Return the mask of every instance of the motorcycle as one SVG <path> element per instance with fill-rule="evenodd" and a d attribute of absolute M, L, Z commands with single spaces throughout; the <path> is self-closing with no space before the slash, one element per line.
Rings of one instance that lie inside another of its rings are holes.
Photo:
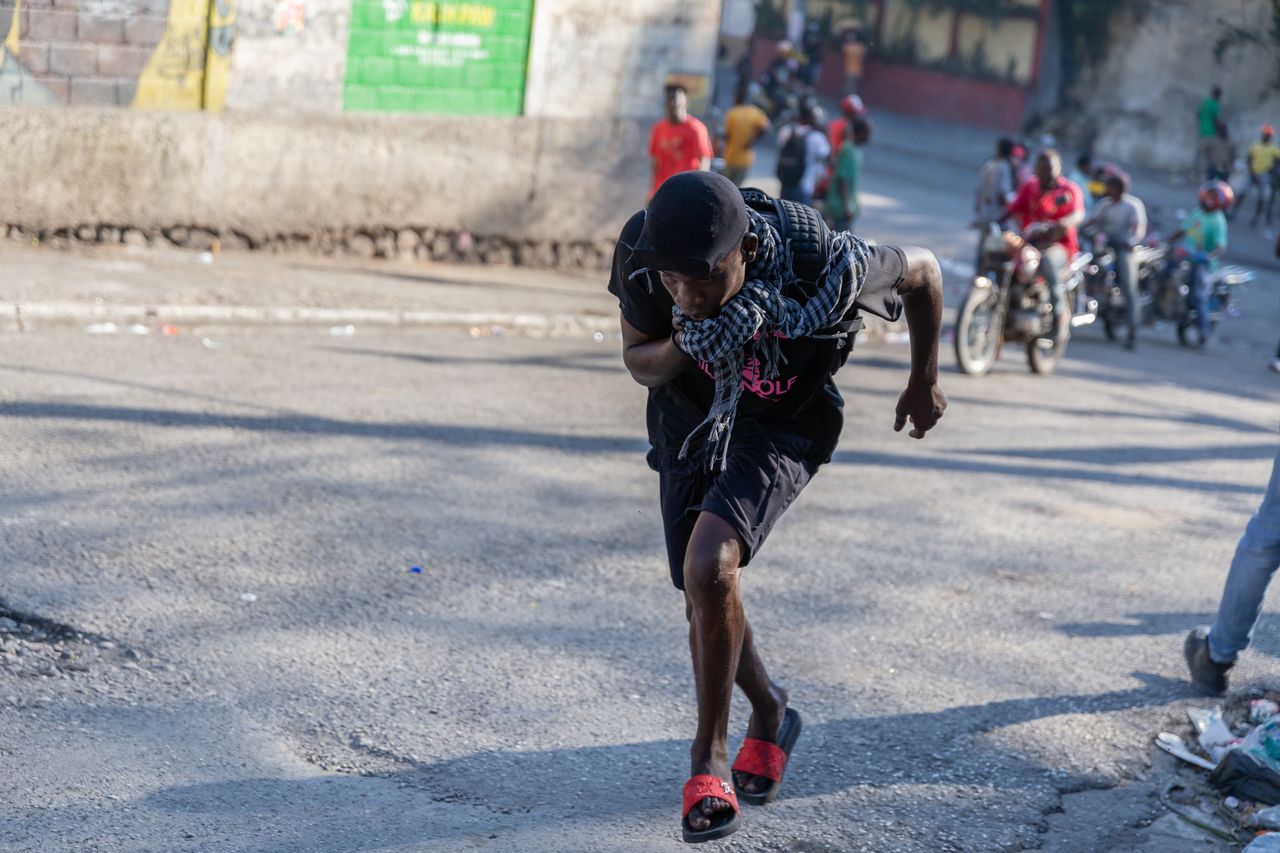
<path fill-rule="evenodd" d="M 1006 342 L 1024 345 L 1031 371 L 1040 374 L 1050 374 L 1065 353 L 1068 334 L 1057 330 L 1048 286 L 1039 270 L 1041 253 L 1035 244 L 1043 241 L 1044 229 L 1034 224 L 1024 236 L 1002 231 L 997 223 L 989 223 L 982 242 L 980 266 L 957 316 L 955 332 L 955 353 L 960 370 L 969 375 L 980 376 L 988 372 Z M 1092 261 L 1092 255 L 1086 251 L 1073 259 L 1063 273 L 1065 299 L 1072 308 L 1071 327 L 1087 326 L 1096 319 L 1097 303 L 1083 292 L 1084 271 Z"/>
<path fill-rule="evenodd" d="M 1131 334 L 1126 296 L 1117 275 L 1115 250 L 1104 234 L 1097 233 L 1092 236 L 1092 262 L 1085 271 L 1085 293 L 1098 303 L 1098 318 L 1102 322 L 1105 335 L 1109 341 L 1127 340 Z M 1164 263 L 1166 248 L 1157 241 L 1138 243 L 1130 249 L 1137 272 L 1138 317 L 1146 316 Z"/>
<path fill-rule="evenodd" d="M 1199 323 L 1199 308 L 1190 306 L 1190 295 L 1193 283 L 1194 267 L 1189 253 L 1183 248 L 1173 249 L 1172 259 L 1157 277 L 1154 297 L 1149 301 L 1143 318 L 1145 324 L 1152 325 L 1157 320 L 1167 320 L 1176 324 L 1179 343 L 1187 347 L 1201 347 L 1205 342 L 1201 335 Z M 1255 277 L 1253 272 L 1241 266 L 1228 265 L 1209 272 L 1209 295 L 1206 306 L 1209 313 L 1211 335 L 1217 326 L 1231 311 L 1235 287 L 1252 282 Z"/>

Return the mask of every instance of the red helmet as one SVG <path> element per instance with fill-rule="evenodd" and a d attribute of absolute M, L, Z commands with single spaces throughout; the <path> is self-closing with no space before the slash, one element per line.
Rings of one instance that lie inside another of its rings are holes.
<path fill-rule="evenodd" d="M 1199 201 L 1206 210 L 1228 210 L 1234 202 L 1234 192 L 1229 184 L 1223 181 L 1217 180 L 1205 183 L 1199 190 Z"/>
<path fill-rule="evenodd" d="M 855 94 L 850 94 L 841 99 L 840 104 L 840 109 L 842 113 L 853 116 L 865 114 L 866 109 L 861 97 Z"/>
<path fill-rule="evenodd" d="M 1261 129 L 1262 135 L 1267 136 L 1274 136 L 1275 134 L 1274 127 L 1270 124 L 1264 124 Z"/>
<path fill-rule="evenodd" d="M 1096 179 L 1104 183 L 1118 182 L 1122 189 L 1122 192 L 1128 192 L 1130 185 L 1130 177 L 1124 170 L 1114 163 L 1104 163 L 1095 170 L 1095 175 Z"/>

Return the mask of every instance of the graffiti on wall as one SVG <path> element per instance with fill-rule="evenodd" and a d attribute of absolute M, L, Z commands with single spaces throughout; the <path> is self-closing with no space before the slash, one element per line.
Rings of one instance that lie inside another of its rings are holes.
<path fill-rule="evenodd" d="M 72 0 L 23 8 L 24 0 L 0 0 L 0 103 L 40 105 L 63 104 L 120 105 L 144 109 L 221 110 L 224 101 L 236 23 L 235 0 L 171 0 L 159 3 L 142 0 Z"/>
<path fill-rule="evenodd" d="M 306 7 L 305 0 L 277 0 L 273 16 L 273 28 L 276 35 L 284 36 L 289 35 L 300 35 L 305 27 Z"/>
<path fill-rule="evenodd" d="M 344 109 L 366 111 L 506 115 L 519 115 L 522 108 L 534 0 L 488 0 L 484 2 L 433 2 L 429 0 L 353 0 L 344 91 Z"/>
<path fill-rule="evenodd" d="M 236 12 L 234 0 L 170 0 L 164 35 L 142 72 L 132 104 L 135 108 L 220 111 L 224 105 L 235 29 Z"/>
<path fill-rule="evenodd" d="M 23 65 L 20 58 L 20 36 L 21 0 L 0 0 L 0 103 L 25 103 L 43 105 L 55 103 L 57 99 L 41 85 Z"/>

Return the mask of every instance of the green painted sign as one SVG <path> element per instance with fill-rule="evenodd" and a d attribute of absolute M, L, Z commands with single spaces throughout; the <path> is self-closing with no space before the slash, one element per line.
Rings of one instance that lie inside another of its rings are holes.
<path fill-rule="evenodd" d="M 344 89 L 344 110 L 353 111 L 400 112 L 514 116 L 521 114 L 534 0 L 483 0 L 479 2 L 428 2 L 424 0 L 353 0 Z"/>

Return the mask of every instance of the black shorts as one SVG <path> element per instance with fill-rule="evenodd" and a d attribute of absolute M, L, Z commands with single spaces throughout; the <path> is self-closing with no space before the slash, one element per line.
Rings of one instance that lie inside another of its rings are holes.
<path fill-rule="evenodd" d="M 717 472 L 709 470 L 705 456 L 695 453 L 681 461 L 674 452 L 652 449 L 648 458 L 651 467 L 660 474 L 660 496 L 671 579 L 677 589 L 684 589 L 683 579 L 686 550 L 700 512 L 710 512 L 733 525 L 746 547 L 740 564 L 747 565 L 763 544 L 776 522 L 817 472 L 818 464 L 809 459 L 812 442 L 799 436 L 740 422 L 734 429 L 724 470 Z"/>

